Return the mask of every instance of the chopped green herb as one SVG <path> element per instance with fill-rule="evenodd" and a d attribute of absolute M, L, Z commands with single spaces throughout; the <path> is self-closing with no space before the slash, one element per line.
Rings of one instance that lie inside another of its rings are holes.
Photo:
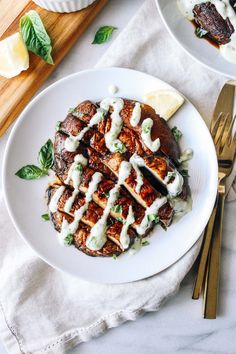
<path fill-rule="evenodd" d="M 176 141 L 176 142 L 180 142 L 179 141 L 182 136 L 182 133 L 176 126 L 171 129 L 171 130 L 173 134 Z"/>
<path fill-rule="evenodd" d="M 149 241 L 145 240 L 142 240 L 142 246 L 146 246 L 150 245 Z"/>
<path fill-rule="evenodd" d="M 81 164 L 77 164 L 79 165 L 76 165 L 75 170 L 82 173 L 83 169 L 83 166 Z"/>
<path fill-rule="evenodd" d="M 68 113 L 74 113 L 76 109 L 77 108 L 69 108 L 68 111 Z"/>
<path fill-rule="evenodd" d="M 186 169 L 182 169 L 184 170 L 180 170 L 180 172 L 183 177 L 189 177 L 188 170 Z"/>
<path fill-rule="evenodd" d="M 197 27 L 195 31 L 196 36 L 200 38 L 201 38 L 207 34 L 208 32 L 208 31 L 200 27 Z"/>
<path fill-rule="evenodd" d="M 122 142 L 118 140 L 118 142 L 117 140 L 114 144 L 114 148 L 115 152 L 125 153 L 124 152 L 126 151 L 126 147 L 125 146 Z"/>
<path fill-rule="evenodd" d="M 36 11 L 32 10 L 22 16 L 20 20 L 20 28 L 22 36 L 28 50 L 34 53 L 40 57 L 49 64 L 54 64 L 51 54 L 52 49 L 51 40 L 45 29 L 44 25 L 40 17 Z"/>
<path fill-rule="evenodd" d="M 174 171 L 169 171 L 167 174 L 168 179 L 170 179 L 176 177 L 176 172 Z"/>
<path fill-rule="evenodd" d="M 107 110 L 104 109 L 100 107 L 97 109 L 97 112 L 100 112 L 104 117 L 107 113 Z"/>
<path fill-rule="evenodd" d="M 118 204 L 116 206 L 115 204 L 112 208 L 112 210 L 116 213 L 121 213 L 122 209 L 122 206 Z"/>
<path fill-rule="evenodd" d="M 113 254 L 112 257 L 115 261 L 117 259 L 117 255 L 115 254 Z"/>
<path fill-rule="evenodd" d="M 149 214 L 148 217 L 148 221 L 154 221 L 156 224 L 159 223 L 159 216 L 154 214 Z"/>
<path fill-rule="evenodd" d="M 167 226 L 165 224 L 161 223 L 160 222 L 160 226 L 166 231 L 167 231 Z"/>
<path fill-rule="evenodd" d="M 101 44 L 107 42 L 110 38 L 112 34 L 117 28 L 113 26 L 101 26 L 96 33 L 93 41 L 92 44 Z"/>
<path fill-rule="evenodd" d="M 68 234 L 64 239 L 64 243 L 67 245 L 71 245 L 73 241 L 73 235 L 72 234 Z"/>
<path fill-rule="evenodd" d="M 146 122 L 142 124 L 142 130 L 145 134 L 149 134 L 151 130 L 151 126 L 149 122 Z"/>
<path fill-rule="evenodd" d="M 107 198 L 109 198 L 110 192 L 108 191 L 104 193 Z"/>
<path fill-rule="evenodd" d="M 56 123 L 55 130 L 58 131 L 59 131 L 61 127 L 61 123 L 63 122 L 59 121 Z"/>
<path fill-rule="evenodd" d="M 42 214 L 41 217 L 43 220 L 48 221 L 50 220 L 50 217 L 48 213 L 44 214 Z"/>
<path fill-rule="evenodd" d="M 124 221 L 121 217 L 116 217 L 116 221 L 117 220 L 124 224 L 125 223 L 125 219 Z"/>

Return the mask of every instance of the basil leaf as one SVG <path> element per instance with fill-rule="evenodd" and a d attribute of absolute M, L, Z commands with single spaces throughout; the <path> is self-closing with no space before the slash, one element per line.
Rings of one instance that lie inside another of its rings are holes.
<path fill-rule="evenodd" d="M 112 26 L 102 26 L 104 27 L 100 27 L 96 33 L 93 41 L 92 44 L 101 44 L 108 41 L 110 38 L 114 30 L 117 30 L 117 28 Z"/>
<path fill-rule="evenodd" d="M 68 234 L 64 239 L 64 243 L 67 245 L 71 245 L 73 241 L 73 235 L 72 234 Z"/>
<path fill-rule="evenodd" d="M 44 171 L 43 171 L 38 167 L 34 165 L 26 165 L 16 172 L 15 175 L 23 179 L 28 180 L 32 180 L 37 179 L 46 174 L 45 173 Z"/>
<path fill-rule="evenodd" d="M 41 217 L 43 220 L 48 221 L 50 220 L 50 217 L 48 213 L 44 214 L 42 214 Z"/>
<path fill-rule="evenodd" d="M 43 171 L 48 171 L 48 169 L 52 167 L 54 160 L 53 144 L 51 140 L 49 139 L 41 148 L 38 155 L 38 162 Z"/>
<path fill-rule="evenodd" d="M 176 141 L 176 142 L 180 142 L 179 141 L 182 136 L 182 133 L 176 126 L 171 129 L 171 130 L 173 134 Z"/>
<path fill-rule="evenodd" d="M 207 34 L 208 32 L 208 31 L 200 27 L 197 27 L 195 31 L 196 36 L 200 38 L 201 38 Z"/>
<path fill-rule="evenodd" d="M 42 21 L 40 17 L 36 11 L 31 10 L 23 16 L 20 20 L 20 27 L 22 36 L 25 43 L 29 51 L 33 52 L 40 57 L 49 64 L 54 64 L 51 54 L 52 49 L 51 40 L 46 31 Z"/>

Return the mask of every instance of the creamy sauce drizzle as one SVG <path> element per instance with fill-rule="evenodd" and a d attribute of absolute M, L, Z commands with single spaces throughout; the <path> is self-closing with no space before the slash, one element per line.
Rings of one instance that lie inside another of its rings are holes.
<path fill-rule="evenodd" d="M 128 230 L 129 226 L 133 224 L 135 220 L 134 217 L 132 206 L 131 204 L 129 207 L 129 210 L 128 215 L 125 222 L 125 223 L 122 228 L 122 230 L 120 236 L 120 242 L 123 248 L 126 249 L 129 247 L 130 242 L 130 238 L 128 234 Z"/>
<path fill-rule="evenodd" d="M 65 139 L 65 149 L 70 152 L 75 152 L 78 147 L 80 142 L 84 136 L 87 131 L 92 127 L 97 124 L 99 124 L 102 119 L 107 111 L 105 111 L 102 109 L 98 108 L 97 112 L 96 113 L 92 118 L 90 121 L 90 122 L 86 128 L 85 126 L 77 136 L 73 136 L 71 135 Z"/>
<path fill-rule="evenodd" d="M 173 197 L 177 196 L 178 195 L 182 192 L 182 189 L 184 181 L 183 176 L 176 170 L 172 171 L 174 172 L 168 172 L 166 176 L 163 181 L 166 186 L 167 189 L 170 196 Z M 173 177 L 173 181 L 170 182 L 170 181 Z"/>
<path fill-rule="evenodd" d="M 166 197 L 162 197 L 162 198 L 157 199 L 153 202 L 151 206 L 146 209 L 144 218 L 143 219 L 140 225 L 138 226 L 137 231 L 139 235 L 144 235 L 153 222 L 151 221 L 150 221 L 148 216 L 151 215 L 157 215 L 160 208 L 167 202 L 167 198 Z"/>
<path fill-rule="evenodd" d="M 137 126 L 141 118 L 141 106 L 139 102 L 136 102 L 133 110 L 132 113 L 130 120 L 130 124 L 134 127 Z"/>
<path fill-rule="evenodd" d="M 143 184 L 143 177 L 142 173 L 139 168 L 139 166 L 145 166 L 142 164 L 141 157 L 139 160 L 139 156 L 137 154 L 133 154 L 129 160 L 136 173 L 136 184 L 137 182 L 135 189 L 136 193 L 139 193 Z"/>
<path fill-rule="evenodd" d="M 87 159 L 81 154 L 79 154 L 75 156 L 74 161 L 70 167 L 69 172 L 68 170 L 68 175 L 65 181 L 68 184 L 71 179 L 74 189 L 74 190 L 71 197 L 67 200 L 64 207 L 64 211 L 68 213 L 69 213 L 71 209 L 75 199 L 79 192 L 79 187 L 81 183 L 82 179 L 83 167 L 87 165 Z"/>
<path fill-rule="evenodd" d="M 157 139 L 153 141 L 151 138 L 151 131 L 153 124 L 153 120 L 150 118 L 146 118 L 142 123 L 142 131 L 141 136 L 144 143 L 152 152 L 156 152 L 160 147 L 160 140 L 158 137 Z"/>
<path fill-rule="evenodd" d="M 129 176 L 131 168 L 130 164 L 126 161 L 122 161 L 119 171 L 119 175 L 117 184 L 110 190 L 108 200 L 102 216 L 96 224 L 92 228 L 89 236 L 86 241 L 86 245 L 89 249 L 94 250 L 100 250 L 106 242 L 107 238 L 106 234 L 107 226 L 107 220 L 111 209 L 114 205 L 119 195 L 120 184 L 123 184 L 126 179 Z M 122 238 L 127 245 L 127 237 L 129 237 L 125 229 L 124 229 Z M 127 220 L 130 224 L 133 215 L 128 215 Z M 128 231 L 129 224 L 126 230 Z"/>
<path fill-rule="evenodd" d="M 112 84 L 110 86 L 109 84 L 108 90 L 111 95 L 112 95 L 116 94 L 119 90 L 119 89 L 116 85 Z"/>
<path fill-rule="evenodd" d="M 50 202 L 49 205 L 49 210 L 53 213 L 54 213 L 58 210 L 57 209 L 58 202 L 63 193 L 65 189 L 65 188 L 66 187 L 62 186 L 58 188 L 52 197 Z"/>
<path fill-rule="evenodd" d="M 230 0 L 207 0 L 209 1 L 215 5 L 217 10 L 224 19 L 228 17 L 233 26 L 235 30 L 235 31 L 231 36 L 231 40 L 228 44 L 220 45 L 220 52 L 223 57 L 227 60 L 233 63 L 236 63 L 236 14 L 229 1 Z M 180 10 L 183 14 L 186 17 L 190 20 L 194 19 L 193 13 L 192 11 L 195 5 L 207 1 L 199 0 L 177 0 L 177 4 L 178 4 Z"/>
<path fill-rule="evenodd" d="M 78 228 L 79 223 L 84 214 L 88 208 L 89 204 L 92 199 L 93 192 L 94 193 L 97 189 L 97 187 L 100 182 L 102 178 L 102 174 L 98 172 L 95 172 L 89 184 L 88 189 L 85 196 L 85 204 L 78 209 L 74 214 L 74 219 L 72 223 L 67 223 L 69 222 L 65 219 L 64 219 L 62 224 L 61 231 L 58 236 L 59 242 L 65 245 L 64 239 L 70 234 L 74 234 Z"/>
<path fill-rule="evenodd" d="M 121 144 L 120 140 L 118 139 L 117 138 L 121 131 L 123 126 L 123 121 L 120 115 L 120 111 L 122 110 L 124 105 L 124 101 L 120 98 L 106 98 L 100 103 L 100 107 L 104 109 L 106 111 L 108 111 L 110 106 L 112 106 L 113 110 L 112 114 L 111 115 L 111 127 L 109 131 L 105 134 L 105 142 L 108 149 L 112 152 L 116 152 L 116 146 L 117 144 Z"/>

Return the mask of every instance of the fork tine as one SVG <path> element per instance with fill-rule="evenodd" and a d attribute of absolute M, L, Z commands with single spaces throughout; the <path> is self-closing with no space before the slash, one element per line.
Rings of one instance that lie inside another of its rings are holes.
<path fill-rule="evenodd" d="M 211 128 L 211 134 L 213 139 L 213 141 L 216 135 L 217 130 L 219 126 L 221 118 L 222 118 L 223 114 L 221 111 L 218 116 L 218 117 L 215 122 Z"/>
<path fill-rule="evenodd" d="M 222 145 L 228 144 L 226 145 L 230 146 L 232 139 L 232 132 L 236 118 L 236 115 L 235 115 L 228 128 L 228 131 L 226 128 L 226 131 L 222 140 Z"/>
<path fill-rule="evenodd" d="M 226 115 L 222 114 L 222 119 L 221 117 L 220 121 L 214 140 L 214 142 L 217 148 L 220 148 L 221 146 L 222 138 L 224 133 L 227 120 L 229 118 L 229 114 Z"/>

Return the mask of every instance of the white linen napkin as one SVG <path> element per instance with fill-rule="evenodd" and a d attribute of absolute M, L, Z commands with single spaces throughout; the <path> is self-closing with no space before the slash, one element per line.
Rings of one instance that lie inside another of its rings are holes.
<path fill-rule="evenodd" d="M 82 342 L 101 334 L 110 328 L 117 326 L 128 320 L 134 320 L 140 315 L 148 311 L 156 311 L 160 308 L 161 304 L 177 291 L 182 280 L 191 267 L 199 251 L 201 240 L 196 243 L 189 252 L 171 267 L 157 275 L 144 280 L 127 284 L 113 285 L 103 285 L 91 283 L 71 277 L 52 268 L 38 258 L 34 253 L 18 236 L 5 209 L 5 205 L 1 199 L 0 206 L 0 260 L 1 264 L 0 273 L 0 301 L 1 305 L 0 320 L 0 334 L 8 349 L 9 353 L 55 353 L 60 354 Z M 182 92 L 193 101 L 208 122 L 218 93 L 225 79 L 201 67 L 185 54 L 172 39 L 164 28 L 156 9 L 154 0 L 147 0 L 139 11 L 111 47 L 98 66 L 123 66 L 135 68 L 155 75 L 171 84 Z"/>

